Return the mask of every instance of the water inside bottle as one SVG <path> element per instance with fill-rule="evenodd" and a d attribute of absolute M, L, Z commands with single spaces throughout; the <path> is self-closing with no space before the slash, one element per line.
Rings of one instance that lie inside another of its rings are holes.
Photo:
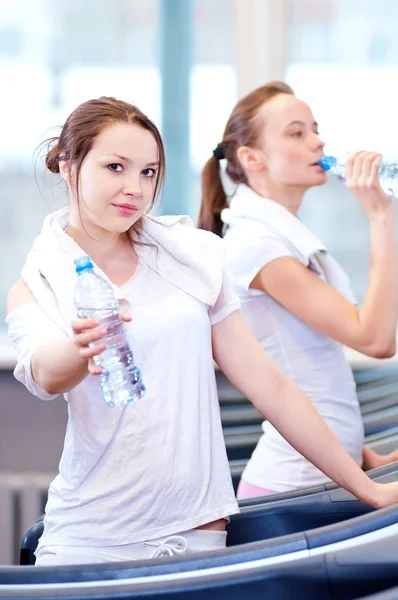
<path fill-rule="evenodd" d="M 135 366 L 133 354 L 126 340 L 124 326 L 118 309 L 108 311 L 110 316 L 103 318 L 104 310 L 98 310 L 92 309 L 90 318 L 98 318 L 97 312 L 101 314 L 100 327 L 106 329 L 106 333 L 100 340 L 106 344 L 106 348 L 101 354 L 94 357 L 94 362 L 102 371 L 100 381 L 106 403 L 112 407 L 130 403 L 134 400 L 142 398 L 146 391 L 140 377 L 140 370 Z M 99 342 L 92 342 L 91 346 Z"/>

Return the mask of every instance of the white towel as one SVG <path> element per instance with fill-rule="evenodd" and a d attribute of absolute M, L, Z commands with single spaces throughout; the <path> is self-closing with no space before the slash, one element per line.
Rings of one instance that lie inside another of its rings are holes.
<path fill-rule="evenodd" d="M 189 217 L 181 216 L 151 217 L 146 215 L 142 220 L 142 232 L 139 239 L 146 245 L 137 245 L 135 249 L 140 259 L 174 285 L 212 307 L 216 303 L 221 287 L 225 256 L 225 246 L 222 240 L 209 232 L 195 229 Z M 46 217 L 41 232 L 35 241 L 20 275 L 47 315 L 65 332 L 69 334 L 70 322 L 76 313 L 73 301 L 73 293 L 77 278 L 73 260 L 86 254 L 65 231 L 68 221 L 68 210 L 64 208 Z"/>
<path fill-rule="evenodd" d="M 274 233 L 290 248 L 299 254 L 301 262 L 306 266 L 310 266 L 314 270 L 349 301 L 355 305 L 357 302 L 352 290 L 348 276 L 343 269 L 329 253 L 323 243 L 304 225 L 302 221 L 277 202 L 261 197 L 246 185 L 240 184 L 236 189 L 228 207 L 221 212 L 221 219 L 225 225 L 237 224 L 243 220 L 251 220 L 264 225 L 264 229 Z"/>

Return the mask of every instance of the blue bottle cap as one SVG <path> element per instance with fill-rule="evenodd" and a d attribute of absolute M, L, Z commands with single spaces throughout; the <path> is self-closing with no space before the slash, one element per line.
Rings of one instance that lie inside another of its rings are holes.
<path fill-rule="evenodd" d="M 319 167 L 320 166 L 326 171 L 330 170 L 336 163 L 336 161 L 335 157 L 331 156 L 323 156 L 318 163 Z"/>
<path fill-rule="evenodd" d="M 81 257 L 74 260 L 76 272 L 79 273 L 87 269 L 94 269 L 93 264 L 91 261 L 90 257 L 86 255 L 86 256 Z"/>

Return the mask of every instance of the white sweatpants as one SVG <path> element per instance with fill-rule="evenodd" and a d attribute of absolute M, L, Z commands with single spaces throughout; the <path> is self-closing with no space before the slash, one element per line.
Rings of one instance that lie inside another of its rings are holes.
<path fill-rule="evenodd" d="M 37 566 L 45 566 L 68 565 L 129 561 L 156 558 L 162 556 L 171 556 L 222 549 L 226 547 L 227 531 L 221 531 L 200 529 L 195 529 L 176 534 L 151 540 L 119 546 L 96 547 L 51 545 L 38 548 L 35 553 Z"/>

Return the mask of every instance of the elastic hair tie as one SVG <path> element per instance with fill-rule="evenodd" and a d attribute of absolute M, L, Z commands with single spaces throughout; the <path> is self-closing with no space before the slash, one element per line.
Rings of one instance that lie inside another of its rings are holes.
<path fill-rule="evenodd" d="M 216 148 L 213 151 L 213 155 L 218 161 L 223 160 L 225 157 L 221 144 L 218 144 Z"/>

